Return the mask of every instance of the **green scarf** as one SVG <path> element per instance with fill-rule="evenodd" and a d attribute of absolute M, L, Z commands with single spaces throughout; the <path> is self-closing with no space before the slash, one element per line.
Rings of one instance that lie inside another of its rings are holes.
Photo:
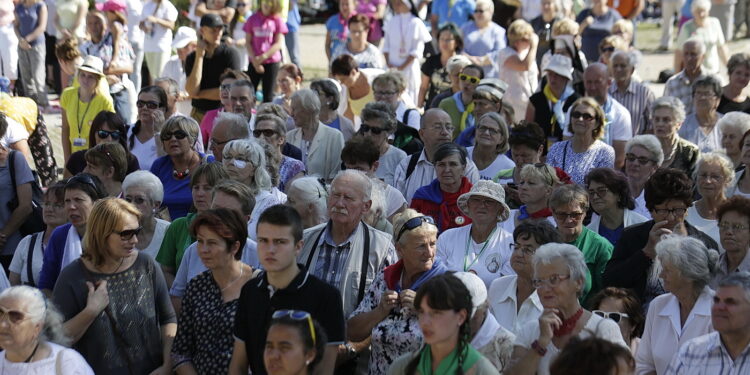
<path fill-rule="evenodd" d="M 432 372 L 432 362 L 430 345 L 425 345 L 420 353 L 420 357 L 417 369 L 421 375 L 446 374 L 450 375 L 455 374 L 458 367 L 458 355 L 456 349 L 455 349 L 445 358 L 440 362 L 436 371 Z M 463 351 L 464 358 L 462 370 L 466 372 L 480 359 L 481 354 L 467 343 Z"/>

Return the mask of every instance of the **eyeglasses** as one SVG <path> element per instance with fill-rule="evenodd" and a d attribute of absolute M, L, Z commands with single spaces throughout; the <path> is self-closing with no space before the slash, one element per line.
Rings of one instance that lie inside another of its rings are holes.
<path fill-rule="evenodd" d="M 478 77 L 465 74 L 461 73 L 460 75 L 459 73 L 459 79 L 462 81 L 467 81 L 472 84 L 476 84 L 480 82 L 480 78 Z"/>
<path fill-rule="evenodd" d="M 615 51 L 615 47 L 611 46 L 607 46 L 609 47 L 602 47 L 600 50 L 600 52 L 604 53 L 607 52 L 613 52 Z"/>
<path fill-rule="evenodd" d="M 468 203 L 471 204 L 478 205 L 482 205 L 486 207 L 490 207 L 499 203 L 493 199 L 484 199 L 477 197 L 472 197 L 468 199 Z"/>
<path fill-rule="evenodd" d="M 525 256 L 533 256 L 535 253 L 536 249 L 535 249 L 530 246 L 523 246 L 519 244 L 515 243 L 511 243 L 509 246 L 512 252 L 519 251 Z"/>
<path fill-rule="evenodd" d="M 666 216 L 670 214 L 674 215 L 676 217 L 684 215 L 687 210 L 687 208 L 682 208 L 664 209 L 660 209 L 654 208 L 653 211 L 655 214 L 660 215 Z"/>
<path fill-rule="evenodd" d="M 271 129 L 256 129 L 252 131 L 255 138 L 260 138 L 261 136 L 270 137 L 277 135 L 275 131 Z"/>
<path fill-rule="evenodd" d="M 592 197 L 595 195 L 601 198 L 602 198 L 610 191 L 607 187 L 601 187 L 597 189 L 588 189 L 587 191 L 590 197 Z"/>
<path fill-rule="evenodd" d="M 554 215 L 556 219 L 563 221 L 568 220 L 566 219 L 570 218 L 574 220 L 579 220 L 583 217 L 584 213 L 585 212 L 561 212 L 553 211 L 553 215 Z"/>
<path fill-rule="evenodd" d="M 173 136 L 177 139 L 180 140 L 185 139 L 188 135 L 185 131 L 181 130 L 178 130 L 174 132 L 165 132 L 161 133 L 160 137 L 163 142 L 169 141 Z"/>
<path fill-rule="evenodd" d="M 693 93 L 693 97 L 698 98 L 711 98 L 716 97 L 715 93 L 708 91 L 696 91 Z"/>
<path fill-rule="evenodd" d="M 94 189 L 94 191 L 99 192 L 100 190 L 97 184 L 89 174 L 81 173 L 69 179 L 66 184 L 66 188 L 73 183 L 80 183 L 88 185 Z"/>
<path fill-rule="evenodd" d="M 427 224 L 435 225 L 434 219 L 429 216 L 418 216 L 420 217 L 415 217 L 405 222 L 401 228 L 396 238 L 396 242 L 398 242 L 403 233 L 408 230 L 410 231 L 415 229 L 419 227 L 424 223 L 429 223 Z"/>
<path fill-rule="evenodd" d="M 427 127 L 427 129 L 440 132 L 445 131 L 448 133 L 452 133 L 455 129 L 456 128 L 452 125 L 443 125 L 438 124 L 431 126 Z"/>
<path fill-rule="evenodd" d="M 158 108 L 162 105 L 160 103 L 152 101 L 146 101 L 138 100 L 136 103 L 137 108 L 143 108 L 144 106 L 149 109 L 153 110 Z"/>
<path fill-rule="evenodd" d="M 501 130 L 486 126 L 480 126 L 476 128 L 476 130 L 477 134 L 481 134 L 485 132 L 489 133 L 491 135 L 496 135 L 500 133 L 500 131 Z"/>
<path fill-rule="evenodd" d="M 104 139 L 110 137 L 114 140 L 119 140 L 119 139 L 121 135 L 120 131 L 114 131 L 98 130 L 97 132 L 97 136 L 102 139 Z"/>
<path fill-rule="evenodd" d="M 135 197 L 127 196 L 124 198 L 127 202 L 137 204 L 135 205 L 140 205 L 144 204 L 147 200 L 146 198 L 140 197 Z"/>
<path fill-rule="evenodd" d="M 234 139 L 229 139 L 225 141 L 219 141 L 213 138 L 211 138 L 211 147 L 221 146 L 233 140 Z"/>
<path fill-rule="evenodd" d="M 537 289 L 543 286 L 555 287 L 561 283 L 562 281 L 570 279 L 571 275 L 559 275 L 555 274 L 546 279 L 532 279 L 532 285 Z"/>
<path fill-rule="evenodd" d="M 627 153 L 626 156 L 626 161 L 631 163 L 637 160 L 639 164 L 644 166 L 651 162 L 655 162 L 653 160 L 643 156 L 639 157 L 631 153 Z"/>
<path fill-rule="evenodd" d="M 584 121 L 589 122 L 587 121 L 591 121 L 596 117 L 588 113 L 575 111 L 571 113 L 570 118 L 572 120 L 582 119 Z"/>
<path fill-rule="evenodd" d="M 603 318 L 612 320 L 616 323 L 618 323 L 623 319 L 628 319 L 629 317 L 628 315 L 624 313 L 614 312 L 606 312 L 599 310 L 594 310 L 591 312 Z"/>
<path fill-rule="evenodd" d="M 0 321 L 7 319 L 10 323 L 15 325 L 19 324 L 31 316 L 21 311 L 11 310 L 7 310 L 1 307 L 0 308 Z"/>
<path fill-rule="evenodd" d="M 376 96 L 385 97 L 389 97 L 397 94 L 399 92 L 395 91 L 375 91 L 372 93 Z"/>
<path fill-rule="evenodd" d="M 229 91 L 231 88 L 232 84 L 231 83 L 229 84 L 221 84 L 220 87 L 220 91 Z"/>
<path fill-rule="evenodd" d="M 730 231 L 735 232 L 744 231 L 750 229 L 750 227 L 743 225 L 739 224 L 723 223 L 719 223 L 718 226 L 721 231 Z"/>
<path fill-rule="evenodd" d="M 119 232 L 116 231 L 112 233 L 114 233 L 119 235 L 122 240 L 129 240 L 138 235 L 143 228 L 140 226 L 137 228 L 128 230 L 124 230 Z"/>
<path fill-rule="evenodd" d="M 364 123 L 360 125 L 360 130 L 358 131 L 362 134 L 369 132 L 373 134 L 374 135 L 379 135 L 383 132 L 387 130 L 386 129 L 375 127 L 369 126 Z"/>
<path fill-rule="evenodd" d="M 287 317 L 297 321 L 308 320 L 309 329 L 314 347 L 316 344 L 316 335 L 312 319 L 311 314 L 305 311 L 295 310 L 276 310 L 272 315 L 272 319 L 279 319 Z"/>

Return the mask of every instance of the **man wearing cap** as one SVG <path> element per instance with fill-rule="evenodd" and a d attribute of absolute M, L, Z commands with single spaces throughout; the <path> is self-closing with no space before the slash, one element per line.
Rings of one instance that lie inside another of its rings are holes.
<path fill-rule="evenodd" d="M 615 51 L 610 58 L 609 68 L 612 73 L 614 80 L 609 89 L 609 94 L 626 108 L 630 112 L 632 129 L 632 135 L 651 133 L 650 114 L 651 116 L 651 106 L 655 99 L 654 93 L 644 84 L 633 79 L 632 77 L 635 71 L 636 61 L 636 57 L 631 51 Z"/>
<path fill-rule="evenodd" d="M 473 115 L 475 120 L 475 124 L 468 127 L 460 133 L 455 142 L 465 147 L 473 147 L 474 143 L 476 123 L 484 114 L 491 112 L 502 114 L 503 98 L 508 86 L 504 81 L 496 78 L 485 78 L 480 81 L 472 96 L 472 102 L 474 105 Z"/>
<path fill-rule="evenodd" d="M 468 290 L 471 297 L 473 307 L 470 321 L 471 335 L 471 345 L 475 348 L 494 365 L 497 370 L 501 373 L 509 366 L 513 350 L 515 335 L 499 324 L 493 314 L 489 313 L 489 304 L 487 298 L 488 294 L 485 286 L 481 279 L 473 273 L 469 272 L 457 272 L 452 274 L 461 281 Z"/>
<path fill-rule="evenodd" d="M 237 50 L 221 42 L 224 31 L 224 25 L 220 16 L 215 14 L 206 14 L 201 17 L 200 26 L 200 37 L 195 50 L 187 56 L 185 63 L 185 71 L 188 75 L 185 87 L 186 91 L 191 95 L 193 108 L 191 115 L 196 121 L 201 122 L 206 111 L 219 108 L 220 104 L 219 97 L 220 76 L 226 69 L 243 70 L 243 63 L 247 68 L 247 62 L 241 62 L 239 54 Z"/>
<path fill-rule="evenodd" d="M 571 85 L 573 68 L 571 58 L 560 54 L 553 54 L 543 72 L 546 76 L 546 83 L 542 90 L 532 95 L 529 99 L 529 104 L 526 109 L 525 121 L 537 123 L 544 132 L 549 145 L 563 139 L 563 126 L 567 123 L 565 115 L 569 108 L 580 96 Z"/>
<path fill-rule="evenodd" d="M 184 68 L 184 65 L 188 55 L 195 51 L 197 45 L 198 39 L 196 31 L 192 27 L 182 26 L 177 31 L 171 45 L 178 53 L 172 56 L 165 65 L 162 73 L 162 77 L 170 78 L 176 81 L 179 87 L 181 99 L 187 99 L 189 96 L 185 89 L 187 78 Z"/>

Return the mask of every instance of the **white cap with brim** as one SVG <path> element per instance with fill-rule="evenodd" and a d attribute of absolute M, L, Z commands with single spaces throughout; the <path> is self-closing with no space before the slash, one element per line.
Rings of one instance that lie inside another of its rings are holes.
<path fill-rule="evenodd" d="M 182 48 L 186 46 L 191 42 L 197 42 L 198 39 L 196 31 L 190 27 L 183 26 L 179 27 L 172 42 L 171 47 L 177 49 Z"/>
<path fill-rule="evenodd" d="M 476 311 L 488 298 L 488 294 L 486 286 L 480 277 L 471 272 L 456 272 L 452 274 L 463 283 L 469 292 L 472 302 L 473 308 L 471 312 L 471 317 L 473 317 Z"/>
<path fill-rule="evenodd" d="M 96 74 L 100 76 L 104 76 L 103 70 L 104 70 L 103 66 L 103 62 L 98 56 L 89 55 L 84 58 L 82 65 L 77 68 L 80 70 Z"/>
<path fill-rule="evenodd" d="M 551 57 L 543 71 L 551 71 L 559 75 L 568 79 L 568 80 L 572 80 L 572 62 L 570 58 L 563 55 L 555 54 L 551 56 Z"/>

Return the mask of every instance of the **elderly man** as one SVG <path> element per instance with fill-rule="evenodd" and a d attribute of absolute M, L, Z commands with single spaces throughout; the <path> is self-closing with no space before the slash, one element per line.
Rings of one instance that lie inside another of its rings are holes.
<path fill-rule="evenodd" d="M 740 272 L 732 274 L 721 281 L 714 297 L 711 315 L 714 332 L 693 339 L 683 344 L 667 369 L 665 375 L 742 374 L 750 374 L 750 272 Z"/>
<path fill-rule="evenodd" d="M 212 130 L 209 144 L 209 148 L 217 162 L 222 162 L 223 158 L 223 150 L 226 144 L 230 141 L 240 139 L 247 139 L 250 135 L 245 117 L 237 114 L 226 112 L 220 112 L 217 117 L 216 122 Z"/>
<path fill-rule="evenodd" d="M 306 266 L 310 273 L 338 289 L 342 293 L 344 316 L 349 316 L 364 297 L 364 293 L 377 275 L 388 265 L 395 262 L 395 249 L 391 239 L 391 235 L 381 232 L 361 221 L 371 206 L 372 182 L 363 172 L 353 170 L 343 170 L 332 181 L 328 207 L 329 222 L 306 229 L 303 236 L 304 245 L 297 262 Z"/>
<path fill-rule="evenodd" d="M 632 131 L 632 135 L 651 133 L 650 114 L 651 105 L 655 99 L 654 92 L 644 84 L 633 79 L 636 65 L 636 57 L 632 52 L 626 51 L 615 51 L 610 59 L 609 67 L 613 77 L 614 81 L 609 88 L 609 95 L 625 107 L 630 113 Z"/>
<path fill-rule="evenodd" d="M 669 78 L 665 85 L 664 96 L 671 96 L 679 99 L 684 103 L 686 115 L 692 113 L 693 109 L 692 87 L 694 82 L 706 76 L 701 65 L 705 54 L 705 46 L 700 40 L 694 39 L 689 39 L 682 45 L 683 65 L 683 70 Z"/>
<path fill-rule="evenodd" d="M 427 111 L 421 120 L 419 133 L 424 144 L 424 148 L 421 153 L 416 153 L 403 158 L 396 168 L 394 175 L 395 186 L 404 196 L 409 203 L 417 189 L 430 183 L 436 178 L 435 168 L 432 162 L 433 154 L 440 145 L 451 142 L 454 127 L 448 114 L 440 108 L 434 108 Z M 471 160 L 467 160 L 465 175 L 473 184 L 479 180 L 479 174 L 476 166 Z"/>
<path fill-rule="evenodd" d="M 607 66 L 597 62 L 588 66 L 584 72 L 584 84 L 586 95 L 592 97 L 598 102 L 605 114 L 606 120 L 602 141 L 612 146 L 615 151 L 615 167 L 619 169 L 624 165 L 625 157 L 625 145 L 633 136 L 630 113 L 621 103 L 609 96 L 609 89 L 613 81 L 609 74 Z M 564 137 L 573 137 L 567 125 L 564 129 Z M 567 121 L 571 113 L 567 113 Z"/>
<path fill-rule="evenodd" d="M 255 108 L 256 100 L 254 87 L 251 81 L 247 80 L 236 80 L 232 85 L 230 91 L 231 112 L 242 115 L 244 116 L 248 124 L 249 129 L 254 129 L 254 118 L 253 109 Z"/>

